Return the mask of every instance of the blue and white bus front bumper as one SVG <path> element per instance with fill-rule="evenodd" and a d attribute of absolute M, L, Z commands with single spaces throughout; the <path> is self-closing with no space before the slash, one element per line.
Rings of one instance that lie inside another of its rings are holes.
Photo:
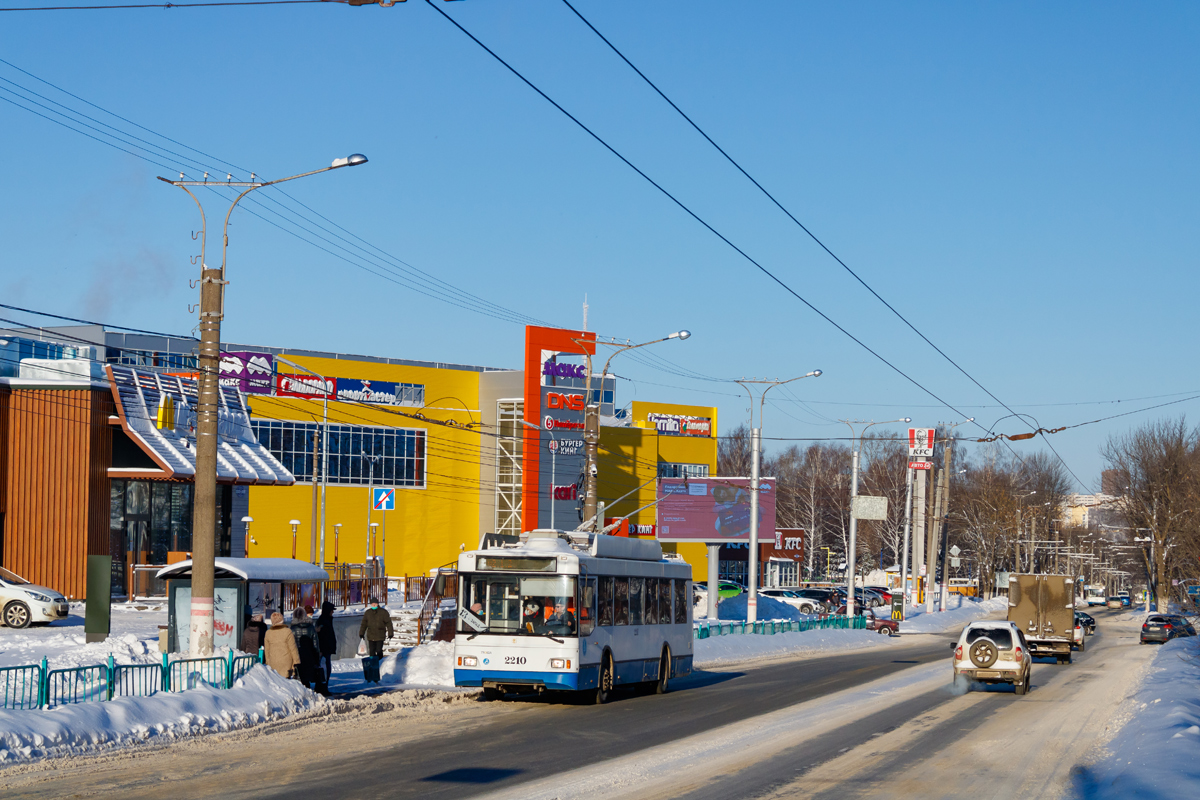
<path fill-rule="evenodd" d="M 541 690 L 568 691 L 596 688 L 598 681 L 599 665 L 582 666 L 579 671 L 512 671 L 483 668 L 454 668 L 455 685 L 461 687 L 480 687 L 493 688 L 502 686 L 513 691 L 525 687 Z"/>

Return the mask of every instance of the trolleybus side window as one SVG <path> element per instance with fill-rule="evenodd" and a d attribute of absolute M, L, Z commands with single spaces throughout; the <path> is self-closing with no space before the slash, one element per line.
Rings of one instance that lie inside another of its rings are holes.
<path fill-rule="evenodd" d="M 677 624 L 683 624 L 688 622 L 687 590 L 687 581 L 680 579 L 673 580 L 675 590 L 674 595 L 674 622 Z"/>
<path fill-rule="evenodd" d="M 657 578 L 645 578 L 644 605 L 644 615 L 643 620 L 644 624 L 657 624 Z"/>
<path fill-rule="evenodd" d="M 579 627 L 580 634 L 585 636 L 591 634 L 595 625 L 595 611 L 597 578 L 592 578 L 581 579 L 580 586 L 580 602 L 578 611 Z"/>
<path fill-rule="evenodd" d="M 620 577 L 615 579 L 615 607 L 614 624 L 620 626 L 629 624 L 629 579 Z"/>
<path fill-rule="evenodd" d="M 614 602 L 614 578 L 610 577 L 602 577 L 598 579 L 599 581 L 599 603 L 598 624 L 602 626 L 610 626 L 614 624 L 613 608 Z"/>
<path fill-rule="evenodd" d="M 628 579 L 629 585 L 629 625 L 639 625 L 643 624 L 643 601 L 645 585 L 645 579 L 640 577 L 632 577 Z"/>
<path fill-rule="evenodd" d="M 670 579 L 664 578 L 658 580 L 659 586 L 659 595 L 658 616 L 660 624 L 670 624 L 672 621 L 672 587 L 673 581 Z"/>

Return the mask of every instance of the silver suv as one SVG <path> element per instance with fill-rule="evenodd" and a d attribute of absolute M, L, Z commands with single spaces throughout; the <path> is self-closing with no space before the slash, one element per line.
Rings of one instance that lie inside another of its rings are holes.
<path fill-rule="evenodd" d="M 954 645 L 953 670 L 956 681 L 963 680 L 987 683 L 1008 683 L 1014 686 L 1016 694 L 1023 695 L 1028 691 L 1031 668 L 1031 656 L 1024 636 L 1016 624 L 1005 621 L 979 621 L 970 623 L 962 632 Z"/>

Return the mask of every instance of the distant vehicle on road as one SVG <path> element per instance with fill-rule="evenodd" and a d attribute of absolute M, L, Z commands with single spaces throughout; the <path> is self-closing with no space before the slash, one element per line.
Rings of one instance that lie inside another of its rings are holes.
<path fill-rule="evenodd" d="M 861 611 L 866 620 L 866 629 L 888 636 L 898 635 L 899 631 L 899 622 L 888 617 L 876 613 L 875 609 L 867 608 Z M 846 606 L 842 605 L 834 612 L 839 615 L 845 615 L 847 610 Z"/>
<path fill-rule="evenodd" d="M 830 587 L 807 587 L 793 590 L 792 591 L 799 597 L 815 601 L 821 607 L 817 610 L 827 610 L 834 608 L 842 602 L 842 596 L 834 589 Z"/>
<path fill-rule="evenodd" d="M 1085 588 L 1085 601 L 1088 606 L 1105 605 L 1106 599 L 1104 592 L 1104 587 L 1099 585 L 1090 585 Z"/>
<path fill-rule="evenodd" d="M 1077 611 L 1074 619 L 1073 640 L 1073 647 L 1081 652 L 1085 650 L 1086 644 L 1086 629 L 1082 621 L 1078 616 Z"/>
<path fill-rule="evenodd" d="M 1096 623 L 1094 618 L 1088 613 L 1076 610 L 1075 615 L 1076 619 L 1082 623 L 1085 630 L 1088 635 L 1094 634 Z"/>
<path fill-rule="evenodd" d="M 1118 610 L 1123 607 L 1122 599 L 1117 596 L 1110 596 L 1106 602 L 1106 608 L 1113 610 L 1113 609 Z"/>
<path fill-rule="evenodd" d="M 953 671 L 956 681 L 960 679 L 985 683 L 1007 683 L 1014 686 L 1016 694 L 1023 695 L 1028 691 L 1032 663 L 1027 639 L 1015 623 L 1003 621 L 979 621 L 970 623 L 962 632 L 957 642 L 953 646 Z"/>
<path fill-rule="evenodd" d="M 1122 607 L 1127 608 L 1131 607 L 1132 602 L 1130 597 L 1127 593 L 1122 595 L 1118 595 L 1120 602 Z"/>
<path fill-rule="evenodd" d="M 1054 656 L 1060 664 L 1070 664 L 1075 634 L 1075 578 L 1067 575 L 1027 574 L 1014 574 L 1009 576 L 1009 596 L 1008 621 L 1016 624 L 1026 638 L 1032 656 Z"/>
<path fill-rule="evenodd" d="M 1152 614 L 1145 620 L 1141 629 L 1140 644 L 1144 644 L 1152 642 L 1163 643 L 1175 638 L 1196 635 L 1196 629 L 1184 618 L 1173 615 Z"/>
<path fill-rule="evenodd" d="M 0 617 L 6 627 L 13 628 L 24 628 L 35 622 L 49 622 L 66 618 L 69 612 L 68 602 L 64 596 L 55 590 L 33 584 L 12 572 L 0 566 Z"/>

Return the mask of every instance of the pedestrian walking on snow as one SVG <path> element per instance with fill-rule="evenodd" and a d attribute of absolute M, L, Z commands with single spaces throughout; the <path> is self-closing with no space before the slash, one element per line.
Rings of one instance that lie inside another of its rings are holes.
<path fill-rule="evenodd" d="M 321 658 L 324 662 L 324 683 L 326 687 L 332 674 L 332 655 L 337 652 L 337 642 L 334 624 L 334 615 L 335 607 L 332 602 L 326 601 L 322 604 L 322 612 L 316 621 L 318 648 Z"/>
<path fill-rule="evenodd" d="M 264 654 L 266 665 L 274 669 L 277 673 L 286 678 L 294 677 L 300 662 L 299 652 L 292 632 L 284 622 L 282 614 L 276 612 L 271 615 L 271 627 L 266 633 L 264 639 Z"/>
<path fill-rule="evenodd" d="M 392 620 L 388 611 L 380 607 L 379 602 L 376 600 L 371 602 L 360 623 L 359 637 L 365 639 L 368 645 L 368 656 L 374 658 L 382 658 L 384 641 L 393 637 L 394 631 Z"/>
<path fill-rule="evenodd" d="M 300 664 L 297 672 L 299 680 L 307 686 L 311 686 L 313 679 L 313 674 L 319 666 L 319 654 L 317 650 L 316 641 L 317 636 L 315 627 L 305 608 L 298 608 L 294 609 L 291 629 L 299 652 Z"/>

